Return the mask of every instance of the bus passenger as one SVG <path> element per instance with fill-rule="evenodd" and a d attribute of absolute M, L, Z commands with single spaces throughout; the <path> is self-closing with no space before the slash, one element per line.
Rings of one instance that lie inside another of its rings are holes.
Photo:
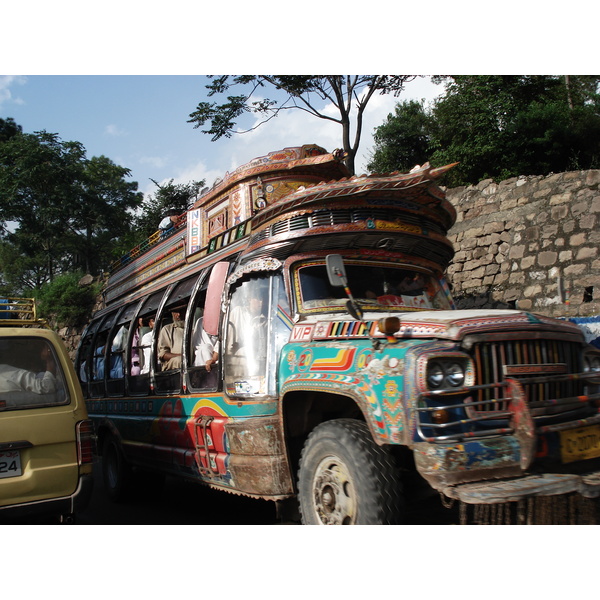
<path fill-rule="evenodd" d="M 143 317 L 142 324 L 147 331 L 143 332 L 140 341 L 140 347 L 143 352 L 141 356 L 141 365 L 140 374 L 146 374 L 150 372 L 151 352 L 152 332 L 155 322 L 155 317 Z"/>
<path fill-rule="evenodd" d="M 212 366 L 218 361 L 220 345 L 217 338 L 208 334 L 203 327 L 203 316 L 196 321 L 192 334 L 192 341 L 191 343 L 194 354 L 193 366 L 205 366 L 207 371 L 210 371 Z"/>
<path fill-rule="evenodd" d="M 161 328 L 158 340 L 158 356 L 161 366 L 162 371 L 181 368 L 182 360 L 184 325 L 186 306 L 179 306 L 171 309 L 173 322 Z"/>

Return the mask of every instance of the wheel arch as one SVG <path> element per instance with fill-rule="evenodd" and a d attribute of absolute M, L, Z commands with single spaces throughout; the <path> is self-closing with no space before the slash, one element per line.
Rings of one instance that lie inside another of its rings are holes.
<path fill-rule="evenodd" d="M 357 400 L 349 394 L 325 390 L 295 389 L 287 392 L 282 399 L 282 414 L 283 428 L 291 466 L 293 473 L 296 473 L 299 465 L 300 455 L 305 442 L 312 430 L 320 423 L 341 418 L 351 418 L 368 423 L 363 408 Z"/>
<path fill-rule="evenodd" d="M 98 453 L 102 455 L 105 443 L 111 437 L 115 438 L 122 450 L 122 441 L 121 436 L 116 426 L 108 419 L 102 419 L 101 421 L 96 423 L 95 427 L 97 442 Z"/>

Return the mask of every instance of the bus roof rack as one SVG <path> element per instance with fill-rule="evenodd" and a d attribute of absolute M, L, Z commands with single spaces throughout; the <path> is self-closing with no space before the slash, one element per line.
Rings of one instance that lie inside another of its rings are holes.
<path fill-rule="evenodd" d="M 36 303 L 34 298 L 0 297 L 0 326 L 20 326 L 33 325 L 47 327 L 46 321 L 37 317 Z"/>

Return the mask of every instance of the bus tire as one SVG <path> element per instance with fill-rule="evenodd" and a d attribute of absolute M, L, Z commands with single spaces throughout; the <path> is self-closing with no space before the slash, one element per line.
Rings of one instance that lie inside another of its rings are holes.
<path fill-rule="evenodd" d="M 126 500 L 130 494 L 132 472 L 126 461 L 119 443 L 115 437 L 111 435 L 104 443 L 102 457 L 102 467 L 103 479 L 105 490 L 110 499 L 115 502 L 121 502 Z"/>
<path fill-rule="evenodd" d="M 339 419 L 321 423 L 309 435 L 301 454 L 298 481 L 298 499 L 303 524 L 398 524 L 402 515 L 402 493 L 398 471 L 388 448 L 378 445 L 374 442 L 366 424 L 353 419 Z"/>

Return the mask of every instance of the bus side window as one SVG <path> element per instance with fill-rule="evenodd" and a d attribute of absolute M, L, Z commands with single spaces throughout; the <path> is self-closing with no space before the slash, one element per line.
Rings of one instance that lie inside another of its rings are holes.
<path fill-rule="evenodd" d="M 128 331 L 127 326 L 121 325 L 112 340 L 110 347 L 110 366 L 109 379 L 118 379 L 123 377 L 124 373 L 123 367 L 124 361 L 124 352 Z"/>
<path fill-rule="evenodd" d="M 217 336 L 211 336 L 204 330 L 204 307 L 207 293 L 204 289 L 195 300 L 195 307 L 192 311 L 192 327 L 189 342 L 188 360 L 190 381 L 191 387 L 197 389 L 214 389 L 218 388 L 219 370 L 218 362 L 220 351 L 220 345 Z"/>
<path fill-rule="evenodd" d="M 136 329 L 132 338 L 130 375 L 135 376 L 150 373 L 151 356 L 152 332 L 154 327 L 155 319 L 155 315 L 149 315 L 138 318 Z"/>
<path fill-rule="evenodd" d="M 156 367 L 157 371 L 165 371 L 181 369 L 182 363 L 184 325 L 187 306 L 182 304 L 167 308 L 166 315 L 162 320 L 158 333 L 157 356 L 157 363 Z"/>
<path fill-rule="evenodd" d="M 104 379 L 105 368 L 105 362 L 104 355 L 107 333 L 103 333 L 96 338 L 96 343 L 92 354 L 91 377 L 93 381 L 99 381 Z"/>

